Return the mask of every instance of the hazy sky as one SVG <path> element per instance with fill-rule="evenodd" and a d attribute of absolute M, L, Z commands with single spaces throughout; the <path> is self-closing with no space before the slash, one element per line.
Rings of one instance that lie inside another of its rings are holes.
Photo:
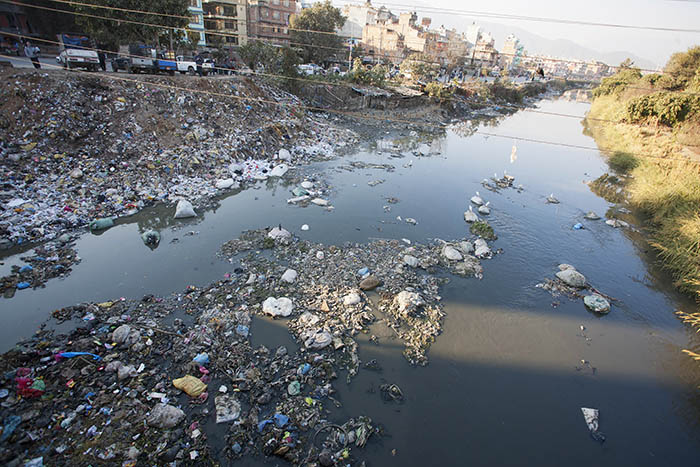
<path fill-rule="evenodd" d="M 378 6 L 385 4 L 393 11 L 398 12 L 414 6 L 420 17 L 431 16 L 433 26 L 443 25 L 463 30 L 473 21 L 514 25 L 549 39 L 568 39 L 588 47 L 604 52 L 627 51 L 662 65 L 673 52 L 684 50 L 693 45 L 700 45 L 700 33 L 667 32 L 565 24 L 464 16 L 451 13 L 439 13 L 422 8 L 464 10 L 595 22 L 688 29 L 700 29 L 700 0 L 494 0 L 484 1 L 462 0 L 388 0 L 384 2 L 373 0 L 373 4 Z M 357 1 L 333 0 L 333 4 L 361 3 Z"/>

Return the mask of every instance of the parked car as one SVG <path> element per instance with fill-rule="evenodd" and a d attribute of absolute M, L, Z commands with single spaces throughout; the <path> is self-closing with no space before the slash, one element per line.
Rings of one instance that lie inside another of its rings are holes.
<path fill-rule="evenodd" d="M 325 70 L 320 66 L 313 63 L 305 64 L 298 65 L 298 71 L 303 74 L 308 75 L 325 74 Z"/>
<path fill-rule="evenodd" d="M 84 68 L 90 71 L 97 71 L 100 64 L 98 54 L 95 49 L 94 43 L 87 35 L 72 33 L 62 33 L 57 35 L 59 43 L 59 55 L 56 60 L 66 69 L 79 68 Z"/>
<path fill-rule="evenodd" d="M 130 58 L 126 57 L 116 57 L 111 60 L 112 71 L 117 72 L 120 70 L 129 71 Z"/>

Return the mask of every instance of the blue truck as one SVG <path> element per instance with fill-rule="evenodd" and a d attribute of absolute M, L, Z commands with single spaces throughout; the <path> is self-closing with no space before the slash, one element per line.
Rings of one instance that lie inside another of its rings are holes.
<path fill-rule="evenodd" d="M 112 67 L 115 72 L 122 69 L 130 73 L 167 73 L 174 76 L 177 66 L 173 52 L 160 52 L 154 47 L 142 44 L 132 44 L 127 47 L 125 46 L 120 47 L 120 57 L 112 61 Z"/>

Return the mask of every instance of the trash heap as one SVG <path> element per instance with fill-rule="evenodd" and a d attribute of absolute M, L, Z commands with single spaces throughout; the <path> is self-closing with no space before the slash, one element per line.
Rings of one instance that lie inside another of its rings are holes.
<path fill-rule="evenodd" d="M 0 390 L 0 461 L 5 465 L 145 465 L 227 463 L 243 457 L 273 456 L 299 466 L 310 462 L 326 466 L 356 464 L 360 450 L 379 430 L 368 417 L 360 416 L 339 425 L 330 422 L 331 408 L 337 405 L 332 384 L 344 357 L 333 347 L 310 346 L 293 353 L 283 346 L 273 349 L 250 346 L 250 327 L 254 313 L 244 297 L 230 294 L 236 280 L 220 282 L 203 289 L 189 287 L 184 293 L 163 299 L 147 296 L 140 301 L 121 300 L 77 305 L 53 312 L 57 322 L 75 320 L 82 324 L 68 334 L 56 335 L 44 329 L 2 356 Z"/>
<path fill-rule="evenodd" d="M 368 332 L 370 324 L 378 320 L 376 311 L 381 311 L 383 320 L 404 344 L 404 354 L 412 365 L 426 365 L 429 346 L 440 333 L 444 314 L 438 293 L 439 287 L 445 279 L 438 279 L 434 274 L 439 268 L 466 277 L 482 277 L 483 271 L 479 260 L 474 254 L 474 242 L 486 242 L 480 238 L 473 242 L 466 239 L 452 243 L 436 240 L 430 245 L 410 244 L 397 240 L 376 240 L 366 244 L 323 245 L 297 239 L 281 225 L 270 230 L 266 229 L 245 232 L 238 238 L 225 243 L 220 254 L 233 262 L 239 258 L 241 274 L 246 275 L 244 285 L 233 292 L 245 297 L 253 309 L 276 318 L 289 318 L 288 327 L 296 340 L 308 350 L 333 349 L 342 355 L 343 368 L 348 369 L 348 379 L 357 373 L 360 364 L 354 337 L 360 332 Z M 366 294 L 375 290 L 379 297 L 377 304 Z"/>
<path fill-rule="evenodd" d="M 64 231 L 84 226 L 94 219 L 131 215 L 144 207 L 159 202 L 173 203 L 184 197 L 192 202 L 220 194 L 247 180 L 256 180 L 272 172 L 280 164 L 300 164 L 331 156 L 357 140 L 355 133 L 340 127 L 336 118 L 304 112 L 299 99 L 270 85 L 246 78 L 226 80 L 179 80 L 175 78 L 152 76 L 122 78 L 59 72 L 53 73 L 10 70 L 0 72 L 0 234 L 0 249 L 19 243 L 55 238 Z M 231 175 L 230 164 L 247 162 L 249 170 L 242 170 L 237 178 Z"/>
<path fill-rule="evenodd" d="M 70 273 L 73 265 L 81 261 L 74 247 L 74 238 L 67 234 L 63 234 L 58 239 L 43 244 L 34 249 L 33 254 L 21 257 L 23 265 L 13 265 L 10 274 L 0 278 L 0 293 L 6 298 L 12 298 L 17 290 L 42 287 L 50 279 L 58 277 L 64 277 Z"/>

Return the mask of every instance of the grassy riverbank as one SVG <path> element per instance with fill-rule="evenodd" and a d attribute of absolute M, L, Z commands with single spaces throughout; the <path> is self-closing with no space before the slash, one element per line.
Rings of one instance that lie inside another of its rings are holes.
<path fill-rule="evenodd" d="M 599 147 L 608 155 L 610 166 L 622 180 L 630 205 L 646 215 L 651 245 L 657 250 L 663 266 L 671 273 L 678 288 L 700 300 L 700 46 L 686 53 L 674 55 L 663 74 L 642 76 L 635 69 L 624 69 L 616 75 L 605 80 L 594 92 L 595 97 L 585 123 L 588 133 L 594 137 Z M 677 65 L 680 61 L 684 66 L 679 73 Z"/>

